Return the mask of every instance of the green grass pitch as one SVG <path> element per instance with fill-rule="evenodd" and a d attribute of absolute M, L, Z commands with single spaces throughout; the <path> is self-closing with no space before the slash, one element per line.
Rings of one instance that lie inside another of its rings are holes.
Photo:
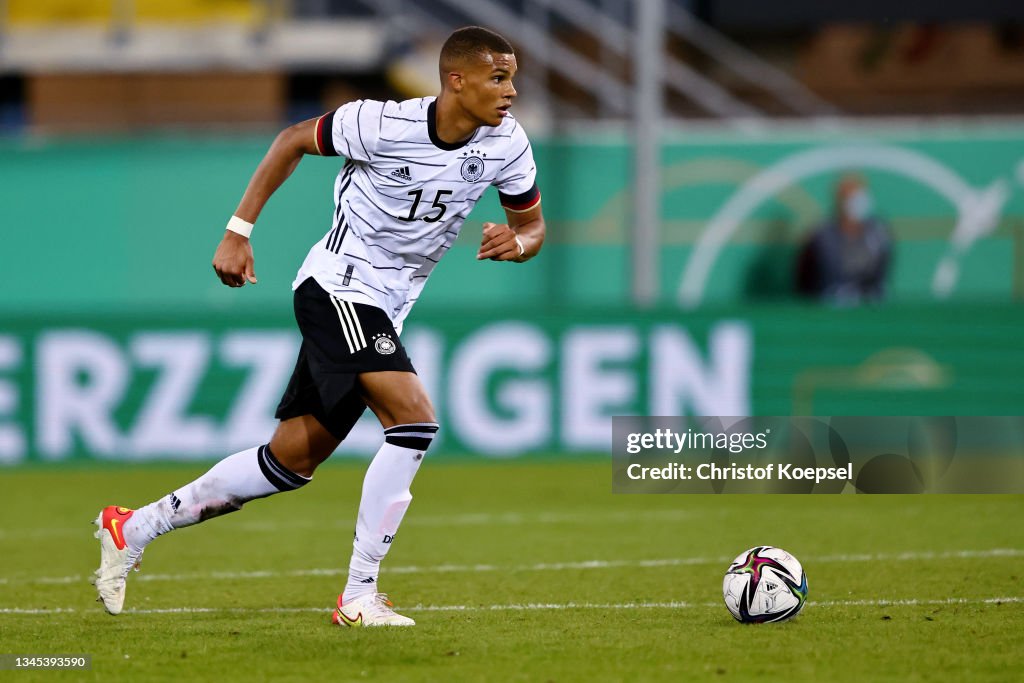
<path fill-rule="evenodd" d="M 875 681 L 1015 681 L 1024 663 L 1020 635 L 1024 630 L 1024 496 L 628 496 L 611 494 L 607 462 L 559 462 L 427 462 L 414 485 L 414 501 L 383 570 L 381 584 L 402 611 L 419 621 L 415 629 L 344 629 L 329 625 L 330 608 L 344 580 L 363 464 L 329 464 L 301 491 L 250 503 L 244 511 L 162 537 L 147 550 L 142 572 L 130 575 L 125 614 L 112 618 L 103 612 L 86 580 L 97 564 L 98 548 L 89 523 L 103 504 L 140 505 L 187 481 L 204 468 L 185 466 L 134 466 L 4 471 L 0 534 L 0 654 L 92 654 L 90 672 L 4 672 L 8 680 L 541 681 Z M 721 600 L 721 575 L 734 555 L 758 543 L 781 546 L 801 559 L 809 577 L 810 602 L 798 619 L 779 625 L 744 626 L 733 621 Z"/>

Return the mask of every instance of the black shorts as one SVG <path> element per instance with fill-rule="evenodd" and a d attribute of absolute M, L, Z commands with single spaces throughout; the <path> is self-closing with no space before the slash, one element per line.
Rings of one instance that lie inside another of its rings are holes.
<path fill-rule="evenodd" d="M 358 375 L 365 372 L 386 371 L 416 372 L 390 320 L 381 309 L 367 305 L 342 301 L 330 295 L 312 278 L 308 278 L 294 291 L 294 309 L 302 340 L 295 369 L 274 416 L 281 420 L 308 414 L 313 416 L 337 438 L 344 439 L 366 408 L 359 389 Z"/>

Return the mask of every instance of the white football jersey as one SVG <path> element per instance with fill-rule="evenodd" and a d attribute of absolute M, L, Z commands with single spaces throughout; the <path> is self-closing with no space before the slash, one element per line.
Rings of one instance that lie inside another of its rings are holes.
<path fill-rule="evenodd" d="M 428 97 L 400 102 L 365 100 L 354 101 L 322 116 L 316 124 L 316 145 L 321 154 L 343 156 L 347 159 L 335 182 L 335 211 L 331 229 L 309 252 L 292 286 L 296 288 L 309 276 L 338 299 L 375 306 L 385 311 L 398 332 L 437 262 L 455 241 L 465 219 L 489 185 L 497 186 L 503 207 L 517 211 L 533 208 L 541 199 L 535 183 L 536 170 L 530 143 L 520 124 L 509 114 L 498 127 L 481 127 L 464 143 L 449 144 L 436 137 L 435 98 Z"/>

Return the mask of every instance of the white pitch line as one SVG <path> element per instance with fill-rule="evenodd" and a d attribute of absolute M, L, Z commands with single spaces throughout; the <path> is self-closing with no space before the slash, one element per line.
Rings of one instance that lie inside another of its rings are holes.
<path fill-rule="evenodd" d="M 590 523 L 626 523 L 638 521 L 684 521 L 697 517 L 696 511 L 674 509 L 657 511 L 604 511 L 557 513 L 553 512 L 531 513 L 470 513 L 455 515 L 417 515 L 402 521 L 406 527 L 437 527 L 503 525 L 544 525 Z M 352 530 L 355 520 L 346 518 L 325 522 L 320 520 L 303 518 L 285 523 L 274 521 L 233 521 L 238 530 L 249 532 L 274 532 L 304 528 Z M 82 526 L 55 527 L 0 529 L 0 540 L 27 538 L 37 539 L 41 536 L 81 536 Z M 707 514 L 701 513 L 701 518 L 706 518 Z"/>
<path fill-rule="evenodd" d="M 513 611 L 595 609 L 602 610 L 625 609 L 679 609 L 718 608 L 722 604 L 718 602 L 701 602 L 669 601 L 663 602 L 591 603 L 587 602 L 502 604 L 484 605 L 417 605 L 399 608 L 400 611 L 415 612 L 450 612 Z M 917 599 L 900 599 L 811 601 L 807 603 L 810 608 L 855 607 L 949 606 L 991 604 L 1018 604 L 1024 602 L 1024 596 L 1005 596 L 985 598 L 956 598 L 925 600 Z M 334 608 L 318 606 L 312 607 L 278 608 L 222 608 L 188 607 L 141 609 L 127 609 L 124 614 L 146 615 L 151 614 L 207 614 L 222 613 L 243 614 L 266 613 L 330 613 Z M 74 608 L 0 608 L 0 614 L 29 615 L 47 615 L 88 612 Z M 100 613 L 98 608 L 91 610 Z"/>
<path fill-rule="evenodd" d="M 692 557 L 639 560 L 595 560 L 510 566 L 483 564 L 462 565 L 400 566 L 385 568 L 387 574 L 423 574 L 429 573 L 534 572 L 626 568 L 649 568 L 716 565 L 727 566 L 733 557 Z M 932 551 L 872 554 L 840 554 L 806 558 L 802 564 L 809 566 L 820 563 L 864 562 L 896 562 L 959 559 L 1012 558 L 1024 556 L 1024 549 L 998 548 L 979 550 Z M 347 568 L 315 568 L 289 571 L 217 571 L 173 574 L 143 573 L 131 577 L 132 581 L 150 582 L 157 581 L 244 580 L 292 577 L 347 576 Z M 83 581 L 87 578 L 83 574 L 57 577 L 13 578 L 5 579 L 8 583 L 27 584 L 70 584 Z"/>

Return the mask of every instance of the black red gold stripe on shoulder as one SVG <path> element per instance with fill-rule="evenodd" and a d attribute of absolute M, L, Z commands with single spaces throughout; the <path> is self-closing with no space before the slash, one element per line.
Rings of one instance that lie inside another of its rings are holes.
<path fill-rule="evenodd" d="M 317 150 L 322 156 L 337 156 L 340 154 L 336 150 L 333 143 L 333 123 L 337 109 L 325 114 L 317 119 L 314 138 Z"/>
<path fill-rule="evenodd" d="M 529 190 L 521 194 L 515 195 L 508 195 L 499 191 L 499 199 L 502 207 L 507 210 L 515 212 L 522 212 L 530 210 L 539 204 L 541 200 L 541 195 L 538 187 L 534 184 Z"/>

